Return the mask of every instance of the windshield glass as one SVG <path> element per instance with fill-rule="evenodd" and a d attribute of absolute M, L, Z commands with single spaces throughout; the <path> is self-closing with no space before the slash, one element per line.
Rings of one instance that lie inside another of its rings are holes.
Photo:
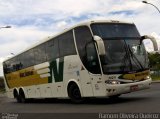
<path fill-rule="evenodd" d="M 134 24 L 130 24 L 114 23 L 100 23 L 98 24 L 91 24 L 92 29 L 94 34 L 100 36 L 102 38 L 120 38 L 124 37 L 127 38 L 140 37 L 140 35 L 137 29 Z"/>
<path fill-rule="evenodd" d="M 144 47 L 143 42 L 141 45 L 140 42 L 140 35 L 135 26 L 136 25 L 130 24 L 118 24 L 111 26 L 111 24 L 104 24 L 104 26 L 101 24 L 92 24 L 91 27 L 93 31 L 94 35 L 98 35 L 99 36 L 103 39 L 105 47 L 106 53 L 106 55 L 102 57 L 101 56 L 102 69 L 103 67 L 103 72 L 109 74 L 118 73 L 122 73 L 127 72 L 125 73 L 131 72 L 144 71 L 142 70 L 148 69 L 148 61 L 147 54 Z"/>

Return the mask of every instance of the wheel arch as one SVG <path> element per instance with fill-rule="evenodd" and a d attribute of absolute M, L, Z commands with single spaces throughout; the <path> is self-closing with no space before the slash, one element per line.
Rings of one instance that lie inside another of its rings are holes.
<path fill-rule="evenodd" d="M 14 88 L 13 91 L 13 97 L 16 98 L 19 94 L 18 88 Z"/>
<path fill-rule="evenodd" d="M 27 97 L 26 92 L 24 88 L 25 87 L 20 87 L 19 90 L 19 94 L 22 93 L 24 94 L 25 98 Z"/>
<path fill-rule="evenodd" d="M 78 81 L 74 79 L 72 79 L 68 81 L 67 88 L 67 93 L 68 95 L 68 90 L 70 85 L 72 84 L 76 84 L 78 87 L 80 91 L 82 97 L 83 95 L 83 93 L 80 85 Z"/>

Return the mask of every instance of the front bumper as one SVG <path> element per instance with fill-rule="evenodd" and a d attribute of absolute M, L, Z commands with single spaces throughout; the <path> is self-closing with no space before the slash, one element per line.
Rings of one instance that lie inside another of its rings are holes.
<path fill-rule="evenodd" d="M 152 81 L 150 77 L 149 79 L 142 81 L 133 83 L 121 84 L 116 84 L 114 85 L 106 84 L 107 89 L 106 87 L 106 92 L 107 96 L 111 96 L 115 95 L 128 93 L 141 90 L 150 88 L 150 85 Z M 134 90 L 131 90 L 131 86 L 132 88 L 133 86 L 136 86 L 139 87 Z"/>

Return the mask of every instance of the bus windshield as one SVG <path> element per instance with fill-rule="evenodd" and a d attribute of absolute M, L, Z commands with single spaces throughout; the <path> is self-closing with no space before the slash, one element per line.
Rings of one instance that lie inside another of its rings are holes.
<path fill-rule="evenodd" d="M 91 24 L 91 27 L 94 35 L 98 35 L 99 36 L 103 39 L 105 47 L 106 53 L 106 55 L 102 57 L 101 58 L 102 68 L 104 73 L 109 74 L 125 73 L 142 71 L 148 69 L 149 67 L 148 59 L 146 51 L 143 43 L 140 43 L 140 35 L 135 25 L 134 24 L 110 23 L 101 23 L 99 24 Z"/>

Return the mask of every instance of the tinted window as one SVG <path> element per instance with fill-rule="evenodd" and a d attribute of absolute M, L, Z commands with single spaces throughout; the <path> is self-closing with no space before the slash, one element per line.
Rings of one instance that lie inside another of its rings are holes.
<path fill-rule="evenodd" d="M 18 57 L 20 58 L 18 58 L 19 60 L 19 64 L 18 62 L 19 67 L 19 71 L 20 70 L 24 68 L 24 65 L 22 63 L 22 55 L 21 53 Z"/>
<path fill-rule="evenodd" d="M 22 68 L 20 63 L 19 56 L 18 56 L 14 58 L 13 63 L 13 71 L 16 71 L 21 69 Z"/>
<path fill-rule="evenodd" d="M 35 65 L 36 64 L 42 63 L 46 61 L 45 47 L 46 44 L 44 43 L 34 48 L 35 61 Z"/>
<path fill-rule="evenodd" d="M 35 64 L 34 57 L 34 50 L 32 49 L 28 51 L 27 64 L 29 66 L 33 66 Z"/>
<path fill-rule="evenodd" d="M 77 46 L 79 51 L 80 57 L 81 55 L 83 61 L 84 60 L 86 59 L 84 58 L 83 60 L 83 57 L 87 56 L 86 55 L 85 48 L 86 48 L 86 44 L 90 42 L 92 42 L 92 36 L 90 32 L 90 31 L 87 26 L 81 26 L 83 27 L 79 27 L 75 29 L 75 33 Z"/>
<path fill-rule="evenodd" d="M 13 57 L 10 61 L 10 71 L 13 72 L 14 70 L 14 61 Z"/>
<path fill-rule="evenodd" d="M 7 61 L 3 63 L 4 74 L 5 73 L 10 73 L 11 71 L 11 65 L 10 61 Z"/>
<path fill-rule="evenodd" d="M 52 39 L 46 43 L 46 52 L 47 60 L 51 61 L 52 60 L 59 57 L 59 48 L 58 39 L 56 38 L 54 38 Z"/>
<path fill-rule="evenodd" d="M 68 55 L 72 55 L 76 54 L 76 52 L 74 42 L 73 35 L 72 31 L 69 31 L 63 34 L 58 37 L 59 43 L 60 53 L 60 57 L 67 56 Z"/>
<path fill-rule="evenodd" d="M 4 73 L 8 73 L 7 62 L 4 62 L 3 65 L 3 69 Z"/>
<path fill-rule="evenodd" d="M 26 65 L 25 60 L 25 54 L 23 53 L 24 54 L 20 54 L 19 58 L 20 62 L 22 68 L 25 68 Z"/>
<path fill-rule="evenodd" d="M 10 60 L 3 63 L 5 73 L 9 73 L 15 71 L 32 66 L 37 64 L 42 63 L 48 60 L 50 60 L 49 61 L 57 58 L 61 56 L 62 57 L 67 55 L 71 55 L 76 54 L 75 46 L 74 43 L 72 30 L 61 35 L 56 38 L 54 38 L 38 46 L 23 53 L 19 55 L 14 58 L 10 59 Z M 60 46 L 59 44 L 60 42 Z M 59 50 L 60 48 L 60 52 Z"/>
<path fill-rule="evenodd" d="M 34 59 L 34 50 L 33 49 L 29 49 L 31 50 L 27 51 L 20 55 L 20 63 L 24 69 L 25 68 L 31 66 L 33 66 L 35 64 Z"/>
<path fill-rule="evenodd" d="M 90 72 L 95 73 L 100 73 L 100 69 L 98 61 L 97 52 L 96 53 L 94 42 L 93 42 L 91 33 L 88 27 L 86 26 L 83 26 L 75 28 L 75 32 L 76 42 L 79 54 L 83 64 L 84 64 L 84 65 Z M 91 61 L 90 61 L 88 57 L 87 59 L 87 46 L 89 49 L 89 46 L 87 45 L 92 44 L 92 50 L 93 48 L 92 57 L 89 52 L 89 54 L 92 58 L 93 55 L 95 59 Z M 94 71 L 91 69 L 95 68 L 97 70 L 95 71 L 94 69 Z M 93 64 L 95 65 L 90 65 Z"/>
<path fill-rule="evenodd" d="M 19 57 L 18 55 L 17 57 L 15 57 L 11 59 L 10 60 L 3 63 L 4 73 L 8 73 L 16 71 L 21 69 L 22 68 L 20 64 Z"/>
<path fill-rule="evenodd" d="M 104 39 L 107 38 L 123 38 L 121 37 L 125 38 L 123 37 L 127 38 L 140 37 L 140 35 L 135 25 L 133 24 L 127 24 L 117 23 L 119 24 L 115 23 L 102 23 L 100 24 L 92 24 L 91 27 L 94 34 L 95 35 L 97 35 Z"/>

